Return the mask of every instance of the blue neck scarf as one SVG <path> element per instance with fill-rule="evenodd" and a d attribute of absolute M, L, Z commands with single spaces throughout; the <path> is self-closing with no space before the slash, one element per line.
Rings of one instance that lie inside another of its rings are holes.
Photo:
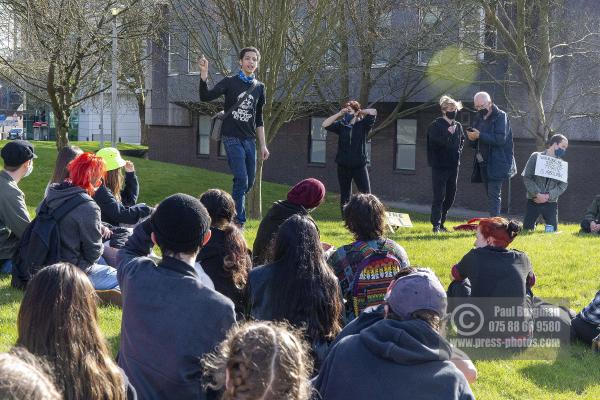
<path fill-rule="evenodd" d="M 248 83 L 252 83 L 255 78 L 255 75 L 253 74 L 250 76 L 246 76 L 242 70 L 240 70 L 238 74 L 238 76 L 243 82 Z"/>

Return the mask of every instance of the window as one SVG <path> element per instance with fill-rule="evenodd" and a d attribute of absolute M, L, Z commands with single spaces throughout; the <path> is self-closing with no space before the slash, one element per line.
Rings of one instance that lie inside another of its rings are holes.
<path fill-rule="evenodd" d="M 210 139 L 211 117 L 204 115 L 200 115 L 198 119 L 198 129 L 197 152 L 198 155 L 209 155 L 210 151 Z"/>
<path fill-rule="evenodd" d="M 236 50 L 226 33 L 219 31 L 217 36 L 219 57 L 226 75 L 230 73 L 239 69 L 239 65 L 237 57 Z"/>
<path fill-rule="evenodd" d="M 372 66 L 374 68 L 386 67 L 391 58 L 391 52 L 394 47 L 392 29 L 392 11 L 382 11 L 377 17 L 377 31 L 380 37 L 375 47 L 375 55 Z"/>
<path fill-rule="evenodd" d="M 199 74 L 198 58 L 199 60 L 201 53 L 196 38 L 192 37 L 192 34 L 189 34 L 187 44 L 187 54 L 188 66 L 187 70 L 189 74 Z"/>
<path fill-rule="evenodd" d="M 459 44 L 469 59 L 460 61 L 464 62 L 474 62 L 484 59 L 484 55 L 483 46 L 485 45 L 486 37 L 486 33 L 485 14 L 483 8 L 477 6 L 477 8 L 468 12 L 464 12 L 459 24 Z"/>
<path fill-rule="evenodd" d="M 180 32 L 169 32 L 168 41 L 168 75 L 176 75 L 180 73 L 180 67 L 182 47 L 181 36 Z"/>
<path fill-rule="evenodd" d="M 436 43 L 440 43 L 443 39 L 442 31 L 440 28 L 442 13 L 440 8 L 436 6 L 432 6 L 425 9 L 419 9 L 419 50 L 417 56 L 419 66 L 420 65 L 427 65 L 431 59 L 434 53 Z"/>
<path fill-rule="evenodd" d="M 396 145 L 395 168 L 397 170 L 415 170 L 416 148 L 417 120 L 415 119 L 398 119 L 396 126 Z"/>
<path fill-rule="evenodd" d="M 226 158 L 227 156 L 224 144 L 222 141 L 219 141 L 218 154 L 219 157 L 224 157 Z"/>
<path fill-rule="evenodd" d="M 311 120 L 310 141 L 309 158 L 309 163 L 319 163 L 323 164 L 326 163 L 326 130 L 321 126 L 323 122 L 326 118 L 320 117 L 312 117 Z"/>

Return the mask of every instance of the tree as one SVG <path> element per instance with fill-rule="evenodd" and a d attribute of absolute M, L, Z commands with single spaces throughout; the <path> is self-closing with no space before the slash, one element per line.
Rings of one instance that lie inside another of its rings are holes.
<path fill-rule="evenodd" d="M 193 51 L 198 56 L 203 53 L 223 73 L 229 73 L 233 61 L 237 61 L 236 54 L 246 45 L 255 45 L 261 52 L 261 60 L 257 77 L 266 85 L 266 103 L 264 109 L 265 132 L 267 144 L 272 141 L 283 124 L 307 114 L 315 106 L 307 101 L 316 94 L 315 79 L 323 64 L 325 55 L 329 45 L 329 32 L 324 28 L 334 20 L 339 10 L 337 0 L 280 0 L 276 1 L 262 0 L 182 0 L 173 7 L 175 16 L 189 36 Z M 261 203 L 261 191 L 263 162 L 259 160 L 257 164 L 256 181 L 249 197 L 249 215 L 254 218 L 260 218 L 262 210 Z M 200 24 L 203 30 L 197 30 Z M 207 22 L 201 25 L 198 21 Z"/>
<path fill-rule="evenodd" d="M 479 48 L 483 51 L 494 54 L 500 59 L 506 59 L 508 63 L 507 74 L 501 79 L 494 78 L 495 82 L 503 85 L 508 92 L 516 87 L 523 88 L 527 101 L 524 105 L 513 96 L 507 95 L 513 114 L 527 117 L 528 123 L 523 125 L 535 139 L 538 149 L 543 149 L 549 136 L 565 122 L 574 118 L 591 117 L 598 114 L 585 109 L 585 101 L 598 93 L 599 84 L 597 79 L 586 79 L 598 71 L 598 49 L 599 21 L 595 10 L 578 2 L 569 4 L 563 0 L 529 0 L 503 1 L 476 0 L 473 5 L 483 10 L 486 22 L 497 32 L 499 43 L 497 47 L 487 45 Z M 556 74 L 557 84 L 550 85 L 552 74 Z"/>
<path fill-rule="evenodd" d="M 100 88 L 102 73 L 110 57 L 112 23 L 117 16 L 111 13 L 111 9 L 117 7 L 122 10 L 119 16 L 125 16 L 130 8 L 142 0 L 129 0 L 119 3 L 109 0 L 0 0 L 0 6 L 10 10 L 16 21 L 21 33 L 21 45 L 11 57 L 0 56 L 0 75 L 14 84 L 29 95 L 50 104 L 54 113 L 56 125 L 56 146 L 60 149 L 69 143 L 68 134 L 72 111 L 83 101 L 94 96 L 106 88 Z M 120 31 L 130 33 L 140 29 L 140 23 L 135 22 Z"/>

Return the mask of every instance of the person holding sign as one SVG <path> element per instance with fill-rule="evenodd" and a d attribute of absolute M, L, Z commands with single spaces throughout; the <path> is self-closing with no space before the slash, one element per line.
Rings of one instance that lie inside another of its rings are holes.
<path fill-rule="evenodd" d="M 549 139 L 546 151 L 532 153 L 526 165 L 522 174 L 527 193 L 527 206 L 524 221 L 524 229 L 534 230 L 537 218 L 541 214 L 546 224 L 553 226 L 553 231 L 557 231 L 558 215 L 557 200 L 567 188 L 568 184 L 567 180 L 568 164 L 560 159 L 563 157 L 568 147 L 568 140 L 564 135 L 556 134 Z"/>

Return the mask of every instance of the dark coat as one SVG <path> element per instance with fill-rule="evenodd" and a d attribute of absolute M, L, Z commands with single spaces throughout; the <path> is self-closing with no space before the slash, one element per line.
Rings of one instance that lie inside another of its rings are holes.
<path fill-rule="evenodd" d="M 124 188 L 121 193 L 121 202 L 117 200 L 109 188 L 104 185 L 100 186 L 94 195 L 94 199 L 100 208 L 102 221 L 110 224 L 116 226 L 120 224 L 127 224 L 132 225 L 138 223 L 140 219 L 144 218 L 151 214 L 152 208 L 143 203 L 135 204 L 137 200 L 139 192 L 139 187 L 137 178 L 134 172 L 125 174 L 125 181 Z"/>
<path fill-rule="evenodd" d="M 460 163 L 460 158 L 463 148 L 465 137 L 462 126 L 459 122 L 454 122 L 455 128 L 454 134 L 447 130 L 451 125 L 444 117 L 439 117 L 430 124 L 427 131 L 427 147 L 428 163 L 432 168 L 443 169 L 454 169 L 458 167 Z"/>
<path fill-rule="evenodd" d="M 403 398 L 414 400 L 422 399 L 475 399 L 464 376 L 450 360 L 452 350 L 450 344 L 431 328 L 426 322 L 419 320 L 400 321 L 385 319 L 374 323 L 357 334 L 345 337 L 332 348 L 313 383 L 323 400 L 351 399 L 356 400 L 376 399 L 381 400 Z"/>
<path fill-rule="evenodd" d="M 512 130 L 511 129 L 507 114 L 495 105 L 493 105 L 491 114 L 487 119 L 479 118 L 474 122 L 473 127 L 480 131 L 480 136 L 478 140 L 482 154 L 487 163 L 487 176 L 488 180 L 503 180 L 510 177 L 514 151 Z M 477 141 L 471 144 L 476 147 Z"/>
<path fill-rule="evenodd" d="M 274 238 L 280 226 L 285 220 L 294 215 L 308 215 L 308 210 L 302 206 L 291 203 L 285 199 L 274 203 L 260 223 L 253 246 L 253 261 L 254 265 L 261 265 L 268 262 L 267 257 L 271 246 L 271 242 Z"/>
<path fill-rule="evenodd" d="M 214 285 L 215 290 L 232 300 L 235 306 L 236 314 L 239 316 L 244 315 L 248 308 L 249 294 L 246 287 L 240 288 L 235 286 L 231 273 L 224 269 L 223 262 L 225 255 L 225 236 L 224 232 L 216 228 L 211 228 L 211 238 L 203 247 L 197 257 L 197 260 L 201 265 L 206 274 L 210 277 Z"/>
<path fill-rule="evenodd" d="M 200 360 L 204 355 L 215 350 L 216 346 L 225 338 L 226 333 L 235 322 L 234 304 L 224 296 L 202 284 L 193 266 L 171 257 L 165 257 L 157 266 L 152 259 L 147 257 L 153 244 L 150 238 L 151 228 L 148 220 L 136 227 L 133 234 L 123 249 L 119 250 L 117 275 L 122 294 L 123 309 L 118 364 L 124 371 L 142 399 L 152 400 L 156 399 L 199 400 L 206 399 L 206 394 L 202 387 L 202 368 Z"/>

